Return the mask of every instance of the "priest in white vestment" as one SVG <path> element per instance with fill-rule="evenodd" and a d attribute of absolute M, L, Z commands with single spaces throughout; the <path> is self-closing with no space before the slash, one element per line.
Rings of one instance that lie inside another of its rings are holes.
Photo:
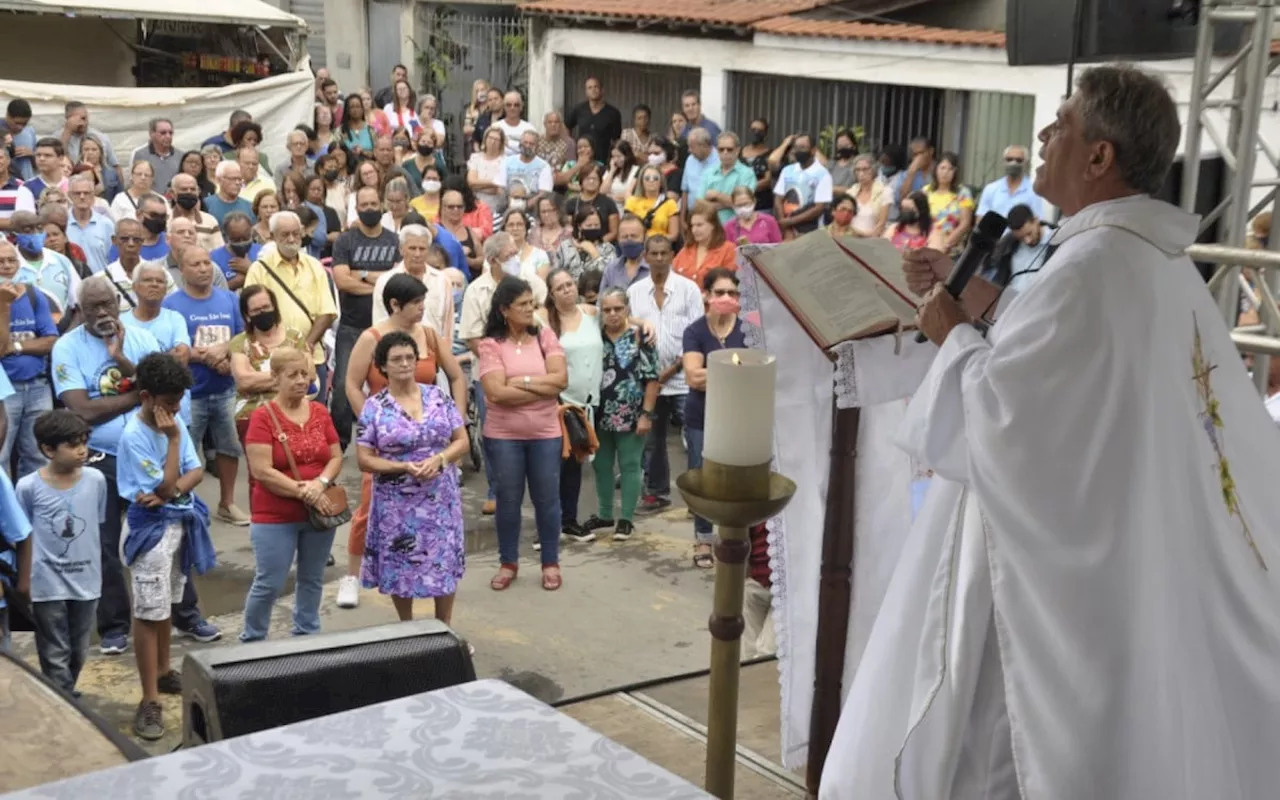
<path fill-rule="evenodd" d="M 905 543 L 845 705 L 823 776 L 820 797 L 829 800 L 1253 800 L 1280 797 L 1280 491 L 1280 442 L 1200 275 L 1183 252 L 1196 236 L 1198 219 L 1149 196 L 1163 186 L 1181 131 L 1174 101 L 1160 81 L 1129 66 L 1087 69 L 1053 124 L 1040 133 L 1043 161 L 1034 188 L 1065 215 L 1039 282 L 1008 302 L 986 339 L 938 286 L 920 310 L 920 327 L 941 349 L 907 411 L 898 440 L 907 453 L 936 472 L 929 493 Z"/>

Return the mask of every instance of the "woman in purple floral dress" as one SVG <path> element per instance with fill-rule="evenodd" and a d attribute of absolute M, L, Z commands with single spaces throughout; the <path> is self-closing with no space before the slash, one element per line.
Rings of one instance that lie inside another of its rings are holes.
<path fill-rule="evenodd" d="M 470 450 L 464 422 L 449 395 L 436 386 L 415 383 L 415 372 L 420 353 L 414 339 L 402 332 L 384 334 L 374 352 L 374 364 L 388 379 L 388 387 L 367 400 L 360 417 L 357 449 L 359 468 L 374 475 L 372 500 L 362 572 L 362 584 L 391 596 L 401 621 L 411 620 L 414 598 L 434 598 L 436 619 L 450 623 L 457 585 L 465 569 L 461 495 L 456 464 Z"/>

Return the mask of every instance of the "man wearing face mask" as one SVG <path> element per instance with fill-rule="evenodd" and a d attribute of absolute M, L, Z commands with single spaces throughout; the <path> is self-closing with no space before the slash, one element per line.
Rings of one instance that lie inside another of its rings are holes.
<path fill-rule="evenodd" d="M 319 261 L 302 250 L 303 224 L 294 212 L 286 210 L 273 215 L 269 224 L 275 246 L 256 258 L 244 277 L 244 286 L 261 285 L 271 289 L 277 298 L 277 312 L 285 328 L 304 332 L 312 354 L 320 390 L 317 401 L 325 404 L 327 397 L 327 359 L 321 341 L 336 319 L 338 313 L 329 284 L 328 276 Z"/>
<path fill-rule="evenodd" d="M 783 233 L 784 241 L 793 239 L 800 235 L 817 229 L 823 222 L 824 215 L 833 197 L 833 182 L 828 170 L 814 159 L 812 148 L 812 136 L 802 133 L 793 138 L 791 152 L 795 163 L 788 164 L 781 172 L 775 186 L 774 214 Z"/>
<path fill-rule="evenodd" d="M 66 257 L 44 247 L 46 235 L 41 228 L 37 215 L 27 211 L 15 212 L 10 219 L 11 228 L 20 257 L 20 267 L 15 282 L 33 284 L 52 298 L 59 318 L 67 314 L 75 307 L 79 293 L 80 279 L 74 267 Z"/>
<path fill-rule="evenodd" d="M 383 211 L 377 190 L 372 187 L 361 187 L 356 194 L 357 224 L 340 235 L 333 248 L 333 279 L 339 291 L 340 318 L 336 336 L 333 386 L 345 386 L 346 370 L 351 350 L 359 336 L 372 325 L 372 297 L 378 278 L 400 260 L 399 240 L 394 232 L 382 226 Z M 344 452 L 351 439 L 354 416 L 344 391 L 335 391 L 332 397 L 332 417 Z"/>
<path fill-rule="evenodd" d="M 169 253 L 169 245 L 166 235 L 166 229 L 168 225 L 168 208 L 164 199 L 158 194 L 151 193 L 142 197 L 137 204 L 136 218 L 144 230 L 144 240 L 141 251 L 142 258 L 149 261 L 162 259 Z M 119 254 L 111 250 L 107 256 L 113 260 Z"/>
<path fill-rule="evenodd" d="M 976 214 L 978 220 L 988 211 L 994 211 L 1007 217 L 1015 205 L 1025 205 L 1039 218 L 1043 218 L 1046 212 L 1044 201 L 1034 191 L 1031 180 L 1026 177 L 1027 149 L 1019 145 L 1011 145 L 1004 151 L 1005 169 L 1006 176 L 993 181 L 983 188 Z"/>
<path fill-rule="evenodd" d="M 777 173 L 769 162 L 770 148 L 767 143 L 769 124 L 764 118 L 757 118 L 751 121 L 745 145 L 742 149 L 741 158 L 752 170 L 756 178 L 756 210 L 770 212 L 773 208 L 773 193 L 774 183 Z"/>
<path fill-rule="evenodd" d="M 262 246 L 252 240 L 253 222 L 250 216 L 242 212 L 236 211 L 227 214 L 223 221 L 223 233 L 226 244 L 210 252 L 211 258 L 219 268 L 228 284 L 228 288 L 238 289 L 243 285 L 250 267 L 259 257 Z"/>
<path fill-rule="evenodd" d="M 216 219 L 208 213 L 200 209 L 200 199 L 198 183 L 194 177 L 185 173 L 178 173 L 170 182 L 170 188 L 174 198 L 174 204 L 171 210 L 171 218 L 183 218 L 191 220 L 195 224 L 197 235 L 197 245 L 211 252 L 223 246 L 224 241 Z"/>
<path fill-rule="evenodd" d="M 619 258 L 606 267 L 602 275 L 598 296 L 602 297 L 608 288 L 619 287 L 625 290 L 638 281 L 649 276 L 650 270 L 644 259 L 646 233 L 643 221 L 633 214 L 625 214 L 619 223 L 618 234 Z"/>
<path fill-rule="evenodd" d="M 544 160 L 536 155 L 539 141 L 539 134 L 532 129 L 521 134 L 519 141 L 519 151 L 517 155 L 510 155 L 505 158 L 495 178 L 495 184 L 509 192 L 514 185 L 519 183 L 536 193 L 551 192 L 554 186 L 551 166 Z"/>
<path fill-rule="evenodd" d="M 430 229 L 419 225 L 404 225 L 399 232 L 400 244 L 403 260 L 390 270 L 379 277 L 373 295 L 373 321 L 375 326 L 390 317 L 383 302 L 383 295 L 386 284 L 395 275 L 403 273 L 415 277 L 427 287 L 427 293 L 424 303 L 424 316 L 422 322 L 440 334 L 443 341 L 452 341 L 455 309 L 452 290 L 449 280 L 441 271 L 429 267 L 428 258 L 432 242 Z"/>

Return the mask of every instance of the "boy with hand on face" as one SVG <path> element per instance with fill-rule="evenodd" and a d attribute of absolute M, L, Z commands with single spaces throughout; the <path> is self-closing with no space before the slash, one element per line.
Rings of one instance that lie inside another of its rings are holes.
<path fill-rule="evenodd" d="M 136 380 L 141 406 L 121 433 L 117 463 L 119 495 L 131 503 L 128 513 L 129 532 L 123 543 L 124 561 L 131 571 L 135 649 L 143 696 L 134 718 L 133 731 L 139 738 L 155 741 L 164 733 L 159 693 L 181 694 L 181 676 L 169 667 L 171 605 L 180 602 L 190 570 L 202 574 L 215 564 L 215 552 L 209 534 L 209 509 L 193 491 L 204 474 L 188 430 L 177 419 L 183 395 L 192 385 L 191 373 L 170 353 L 152 353 L 138 362 Z"/>

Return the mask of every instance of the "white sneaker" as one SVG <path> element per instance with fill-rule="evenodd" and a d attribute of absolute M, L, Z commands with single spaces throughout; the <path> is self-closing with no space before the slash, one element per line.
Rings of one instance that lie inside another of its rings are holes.
<path fill-rule="evenodd" d="M 340 608 L 350 609 L 358 607 L 359 602 L 359 597 L 360 583 L 358 578 L 353 576 L 343 576 L 339 582 L 337 596 L 337 606 Z"/>

